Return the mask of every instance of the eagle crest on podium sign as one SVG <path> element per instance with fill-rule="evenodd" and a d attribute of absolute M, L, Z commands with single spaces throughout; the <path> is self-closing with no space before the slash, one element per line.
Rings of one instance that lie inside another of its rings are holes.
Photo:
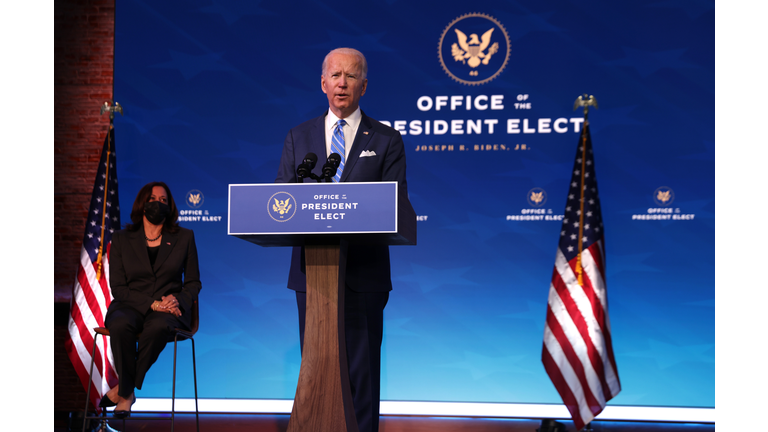
<path fill-rule="evenodd" d="M 275 199 L 275 204 L 273 204 L 273 210 L 281 215 L 285 214 L 292 208 L 292 204 L 289 203 L 290 199 L 291 198 L 288 198 L 284 200 L 280 200 L 276 198 Z"/>
<path fill-rule="evenodd" d="M 297 207 L 292 203 L 296 203 L 295 199 L 289 192 L 281 191 L 272 195 L 266 202 L 267 211 L 271 219 L 277 222 L 286 222 L 294 217 Z"/>

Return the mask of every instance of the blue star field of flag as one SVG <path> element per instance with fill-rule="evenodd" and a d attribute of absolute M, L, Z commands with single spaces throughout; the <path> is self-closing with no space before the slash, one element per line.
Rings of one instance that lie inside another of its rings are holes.
<path fill-rule="evenodd" d="M 600 207 L 591 140 L 589 132 L 589 127 L 586 123 L 582 135 L 579 139 L 579 145 L 574 164 L 560 236 L 559 248 L 569 262 L 579 254 L 579 239 L 581 236 L 582 250 L 586 249 L 594 243 L 603 237 L 603 224 Z M 583 192 L 583 219 L 581 202 Z"/>
<path fill-rule="evenodd" d="M 105 139 L 104 145 L 96 176 L 84 233 L 83 246 L 89 255 L 92 262 L 96 262 L 99 255 L 102 238 L 102 225 L 104 229 L 102 254 L 106 253 L 106 246 L 110 243 L 113 232 L 120 229 L 120 210 L 117 189 L 118 181 L 117 177 L 116 156 L 114 149 L 114 129 L 111 129 Z"/>

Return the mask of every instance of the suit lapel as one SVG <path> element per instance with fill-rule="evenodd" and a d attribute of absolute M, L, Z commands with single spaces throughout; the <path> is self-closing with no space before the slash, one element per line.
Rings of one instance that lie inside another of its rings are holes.
<path fill-rule="evenodd" d="M 316 119 L 311 133 L 312 141 L 310 149 L 318 158 L 316 165 L 313 171 L 318 176 L 322 175 L 322 167 L 327 159 L 325 138 L 325 119 L 327 114 L 327 110 L 326 113 Z M 296 162 L 297 166 L 301 163 L 298 159 Z M 303 158 L 304 156 L 296 155 Z"/>
<path fill-rule="evenodd" d="M 140 264 L 145 271 L 152 271 L 152 267 L 150 263 L 146 242 L 144 229 L 143 226 L 136 231 L 129 232 L 128 239 L 131 246 L 135 253 L 138 257 Z"/>
<path fill-rule="evenodd" d="M 162 237 L 160 247 L 157 258 L 156 258 L 153 270 L 156 275 L 157 271 L 168 257 L 175 246 L 177 238 L 175 234 L 165 231 L 162 233 Z"/>
<path fill-rule="evenodd" d="M 366 150 L 369 143 L 373 135 L 370 119 L 361 111 L 361 121 L 350 151 L 348 157 L 345 162 L 345 167 L 341 177 L 340 181 L 346 181 L 359 158 L 362 151 Z"/>

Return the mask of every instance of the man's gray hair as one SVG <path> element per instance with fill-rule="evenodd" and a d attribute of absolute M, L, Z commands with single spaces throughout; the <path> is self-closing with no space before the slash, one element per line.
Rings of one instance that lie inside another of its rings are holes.
<path fill-rule="evenodd" d="M 353 55 L 358 57 L 362 70 L 362 80 L 366 79 L 368 70 L 367 61 L 364 55 L 359 51 L 352 48 L 338 48 L 329 52 L 326 56 L 322 64 L 322 74 L 325 75 L 327 70 L 327 65 L 329 57 L 333 54 L 344 54 Z"/>

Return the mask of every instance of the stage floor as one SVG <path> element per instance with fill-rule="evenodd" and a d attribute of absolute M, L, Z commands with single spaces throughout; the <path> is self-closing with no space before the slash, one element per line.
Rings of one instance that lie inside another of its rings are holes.
<path fill-rule="evenodd" d="M 399 416 L 381 416 L 379 432 L 535 432 L 541 424 L 541 420 L 486 418 Z M 207 432 L 286 432 L 290 415 L 244 414 L 216 414 L 206 413 L 200 415 L 200 430 Z M 591 424 L 591 429 L 595 432 L 714 432 L 715 424 L 667 423 L 600 421 L 596 421 Z M 122 420 L 109 420 L 109 426 L 118 431 L 133 431 L 150 432 L 170 430 L 170 415 L 159 415 L 155 413 L 134 413 L 130 420 L 125 420 L 125 428 Z M 175 430 L 180 432 L 195 431 L 195 415 L 186 413 L 177 415 Z M 561 420 L 569 432 L 574 432 L 575 428 L 570 421 Z M 67 432 L 65 428 L 55 428 L 54 432 Z M 151 419 L 147 417 L 162 417 L 165 419 Z"/>

